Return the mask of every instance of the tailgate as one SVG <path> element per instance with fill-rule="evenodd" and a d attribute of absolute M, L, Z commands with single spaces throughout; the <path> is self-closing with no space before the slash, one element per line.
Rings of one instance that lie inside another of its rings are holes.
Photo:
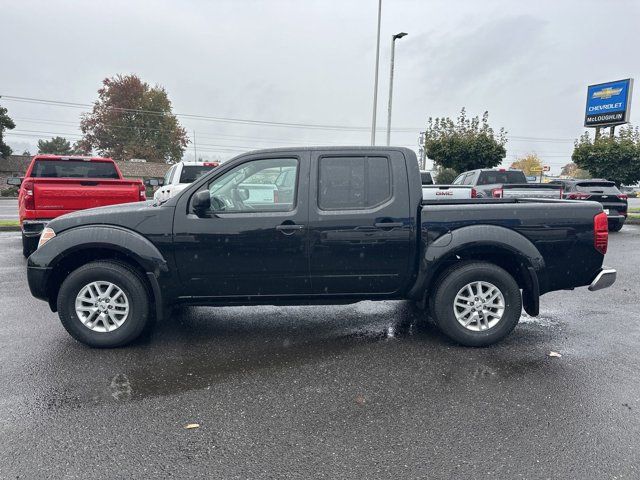
<path fill-rule="evenodd" d="M 506 184 L 502 186 L 502 198 L 539 198 L 558 199 L 562 198 L 562 188 L 560 185 L 548 184 Z"/>
<path fill-rule="evenodd" d="M 139 182 L 131 180 L 94 179 L 86 178 L 79 179 L 65 178 L 34 178 L 34 188 L 35 210 L 44 210 L 72 211 L 90 208 L 139 201 Z"/>
<path fill-rule="evenodd" d="M 472 198 L 473 187 L 465 185 L 423 185 L 422 188 L 423 200 L 438 200 L 445 199 L 449 200 L 454 199 L 468 199 Z"/>

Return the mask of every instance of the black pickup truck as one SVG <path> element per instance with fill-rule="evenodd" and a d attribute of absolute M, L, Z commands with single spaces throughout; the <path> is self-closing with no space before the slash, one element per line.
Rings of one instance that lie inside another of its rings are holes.
<path fill-rule="evenodd" d="M 369 300 L 408 299 L 422 306 L 446 335 L 465 346 L 485 346 L 504 338 L 517 324 L 523 308 L 531 315 L 538 315 L 540 295 L 551 291 L 586 286 L 593 290 L 608 287 L 615 281 L 615 270 L 601 268 L 608 241 L 607 217 L 598 203 L 561 200 L 481 199 L 423 202 L 420 175 L 415 153 L 403 148 L 347 147 L 266 150 L 243 154 L 202 177 L 179 194 L 161 204 L 139 203 L 93 209 L 65 215 L 50 222 L 42 235 L 39 248 L 28 260 L 28 282 L 33 295 L 48 302 L 72 337 L 95 348 L 127 345 L 174 305 L 285 305 L 338 304 Z M 270 184 L 284 171 L 296 171 L 292 195 L 267 197 L 251 189 Z"/>

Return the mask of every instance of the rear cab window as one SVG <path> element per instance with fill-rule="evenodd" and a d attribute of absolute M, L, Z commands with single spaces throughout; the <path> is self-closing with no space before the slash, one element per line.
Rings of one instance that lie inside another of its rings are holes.
<path fill-rule="evenodd" d="M 63 160 L 62 160 L 36 160 L 30 176 L 37 178 L 86 178 L 109 179 L 120 179 L 114 163 L 103 161 Z"/>
<path fill-rule="evenodd" d="M 319 161 L 318 194 L 318 207 L 323 210 L 337 210 L 366 209 L 375 207 L 389 200 L 392 196 L 392 181 L 390 160 L 386 157 L 378 156 L 355 156 L 353 157 L 321 157 Z"/>
<path fill-rule="evenodd" d="M 215 166 L 199 165 L 183 165 L 182 171 L 178 183 L 192 183 L 200 177 L 215 168 Z"/>
<path fill-rule="evenodd" d="M 527 184 L 527 179 L 522 171 L 482 171 L 480 174 L 477 184 L 480 185 L 503 184 Z"/>

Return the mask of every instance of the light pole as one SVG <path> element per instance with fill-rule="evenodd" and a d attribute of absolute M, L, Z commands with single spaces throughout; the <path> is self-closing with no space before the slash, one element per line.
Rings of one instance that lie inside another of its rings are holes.
<path fill-rule="evenodd" d="M 376 123 L 377 97 L 378 84 L 379 56 L 380 36 L 381 14 L 381 10 L 382 0 L 378 0 L 378 5 L 377 35 L 376 58 L 375 64 L 374 85 L 373 112 L 372 118 L 371 141 L 371 146 L 375 145 Z"/>
<path fill-rule="evenodd" d="M 392 37 L 390 68 L 389 95 L 388 102 L 388 108 L 387 131 L 387 146 L 391 145 L 390 144 L 391 118 L 392 110 L 393 81 L 394 75 L 394 66 L 395 44 L 395 40 L 402 38 L 408 34 L 405 32 L 401 32 L 392 36 Z"/>

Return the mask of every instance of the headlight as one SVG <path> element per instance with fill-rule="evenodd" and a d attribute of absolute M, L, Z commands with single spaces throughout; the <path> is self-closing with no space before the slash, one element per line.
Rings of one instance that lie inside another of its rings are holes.
<path fill-rule="evenodd" d="M 53 229 L 46 227 L 42 231 L 38 245 L 38 248 L 42 247 L 43 245 L 51 239 L 55 237 L 56 235 Z"/>

